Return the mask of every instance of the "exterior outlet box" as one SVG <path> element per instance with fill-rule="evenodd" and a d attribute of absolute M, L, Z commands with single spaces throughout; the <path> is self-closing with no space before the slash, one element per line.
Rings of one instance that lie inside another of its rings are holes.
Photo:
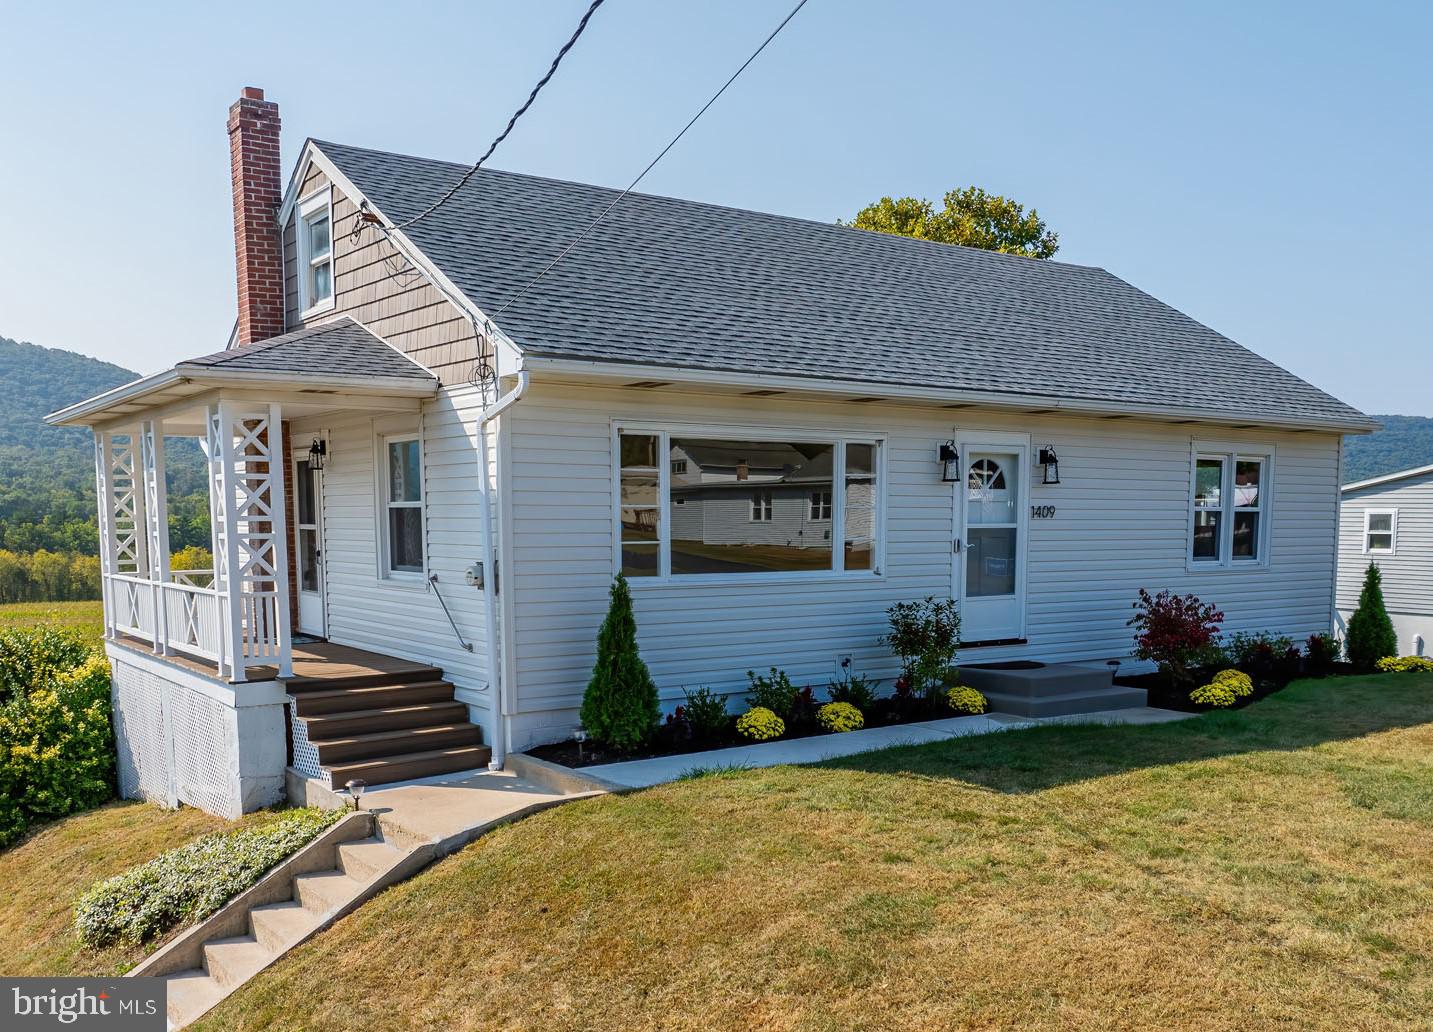
<path fill-rule="evenodd" d="M 483 564 L 480 561 L 469 566 L 465 571 L 465 582 L 470 586 L 479 588 L 483 588 L 485 583 L 485 576 Z"/>

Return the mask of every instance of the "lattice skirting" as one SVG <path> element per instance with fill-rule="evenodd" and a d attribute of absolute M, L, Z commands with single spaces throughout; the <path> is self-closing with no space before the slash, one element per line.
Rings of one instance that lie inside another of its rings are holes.
<path fill-rule="evenodd" d="M 295 702 L 290 701 L 289 706 L 289 723 L 291 728 L 293 768 L 307 777 L 327 777 L 329 773 L 328 769 L 320 766 L 318 751 L 309 741 L 306 723 L 298 718 Z"/>

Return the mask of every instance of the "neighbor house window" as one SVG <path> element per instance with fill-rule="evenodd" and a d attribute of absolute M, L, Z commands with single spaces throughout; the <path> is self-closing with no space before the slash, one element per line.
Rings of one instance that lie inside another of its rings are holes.
<path fill-rule="evenodd" d="M 299 204 L 299 220 L 297 224 L 300 308 L 304 314 L 333 307 L 333 270 L 331 194 L 327 188 Z"/>
<path fill-rule="evenodd" d="M 384 569 L 387 574 L 421 574 L 424 568 L 423 488 L 421 441 L 416 435 L 386 437 L 383 442 L 384 474 L 383 479 L 384 523 L 383 527 Z"/>
<path fill-rule="evenodd" d="M 1370 554 L 1392 554 L 1395 550 L 1397 526 L 1397 510 L 1367 510 L 1364 514 L 1364 552 Z"/>
<path fill-rule="evenodd" d="M 877 487 L 879 442 L 868 441 L 725 437 L 623 427 L 617 434 L 617 565 L 627 576 L 669 578 L 806 572 L 810 573 L 877 572 Z"/>
<path fill-rule="evenodd" d="M 1269 455 L 1250 455 L 1237 452 L 1210 454 L 1201 450 L 1195 456 L 1193 463 L 1190 561 L 1197 566 L 1218 567 L 1263 562 L 1266 548 L 1269 499 L 1268 471 L 1271 461 Z"/>

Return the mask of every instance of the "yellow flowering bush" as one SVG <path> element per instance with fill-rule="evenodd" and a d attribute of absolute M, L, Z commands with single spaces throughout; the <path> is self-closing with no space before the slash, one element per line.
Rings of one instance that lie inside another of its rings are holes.
<path fill-rule="evenodd" d="M 826 731 L 839 733 L 857 730 L 863 727 L 864 723 L 863 715 L 855 705 L 847 702 L 831 702 L 820 707 L 817 713 L 817 723 Z"/>
<path fill-rule="evenodd" d="M 988 707 L 988 701 L 982 693 L 972 687 L 961 685 L 956 685 L 949 689 L 946 695 L 947 702 L 951 709 L 959 713 L 975 715 L 985 713 Z"/>
<path fill-rule="evenodd" d="M 1377 660 L 1376 669 L 1381 672 L 1389 673 L 1412 672 L 1433 672 L 1433 659 L 1419 656 L 1395 657 L 1389 656 Z"/>
<path fill-rule="evenodd" d="M 758 706 L 750 709 L 736 720 L 736 728 L 739 734 L 746 738 L 759 742 L 777 738 L 785 733 L 785 725 L 783 720 L 768 708 Z"/>
<path fill-rule="evenodd" d="M 1216 674 L 1210 683 L 1196 688 L 1190 694 L 1190 700 L 1195 703 L 1220 708 L 1230 707 L 1240 699 L 1249 695 L 1253 690 L 1253 681 L 1246 673 L 1233 669 L 1226 669 Z"/>

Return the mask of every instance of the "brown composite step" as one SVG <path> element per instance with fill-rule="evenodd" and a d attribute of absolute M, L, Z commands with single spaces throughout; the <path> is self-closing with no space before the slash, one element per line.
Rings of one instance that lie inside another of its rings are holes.
<path fill-rule="evenodd" d="M 441 681 L 444 677 L 440 668 L 424 666 L 400 671 L 371 671 L 336 677 L 293 677 L 285 681 L 286 688 L 291 696 L 323 691 Z"/>
<path fill-rule="evenodd" d="M 479 727 L 467 721 L 465 717 L 461 722 L 428 726 L 403 728 L 331 739 L 317 739 L 313 737 L 314 729 L 310 726 L 310 743 L 316 748 L 321 766 L 332 768 L 336 765 L 389 756 L 396 751 L 405 753 L 429 751 L 482 744 L 482 735 Z"/>
<path fill-rule="evenodd" d="M 298 717 L 307 717 L 361 710 L 385 709 L 427 703 L 451 702 L 454 698 L 454 686 L 448 681 L 436 680 L 426 682 L 306 691 L 293 696 Z"/>
<path fill-rule="evenodd" d="M 328 768 L 333 788 L 342 788 L 349 780 L 360 779 L 371 785 L 403 781 L 481 768 L 486 766 L 491 756 L 491 748 L 481 745 L 402 754 L 343 763 Z"/>
<path fill-rule="evenodd" d="M 310 740 L 331 740 L 392 730 L 422 728 L 468 721 L 468 709 L 464 704 L 451 700 L 444 702 L 433 702 L 404 706 L 334 712 L 303 718 Z"/>

